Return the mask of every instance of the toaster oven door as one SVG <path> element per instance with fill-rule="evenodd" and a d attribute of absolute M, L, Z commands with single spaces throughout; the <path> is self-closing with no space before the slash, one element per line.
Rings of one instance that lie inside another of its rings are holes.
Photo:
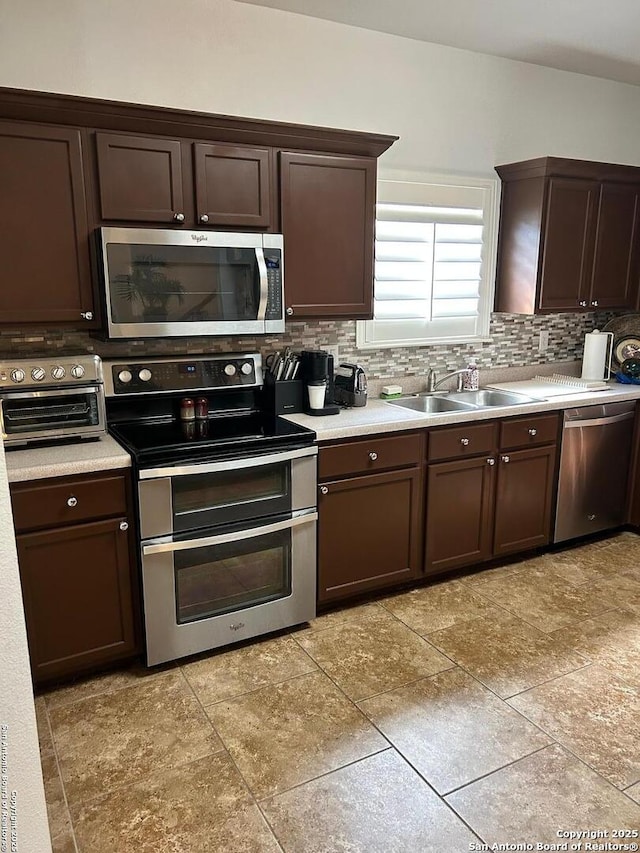
<path fill-rule="evenodd" d="M 3 440 L 7 446 L 61 438 L 98 436 L 105 433 L 105 408 L 103 390 L 101 384 L 80 388 L 0 394 L 0 425 Z"/>

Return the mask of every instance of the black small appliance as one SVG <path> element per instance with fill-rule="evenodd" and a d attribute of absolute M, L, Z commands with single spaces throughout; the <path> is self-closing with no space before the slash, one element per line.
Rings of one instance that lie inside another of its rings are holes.
<path fill-rule="evenodd" d="M 334 403 L 334 362 L 333 357 L 329 352 L 322 350 L 310 350 L 300 352 L 300 375 L 302 379 L 304 388 L 303 392 L 304 408 L 305 413 L 315 416 L 322 416 L 336 414 L 340 411 L 339 406 Z M 320 408 L 312 408 L 310 404 L 308 385 L 318 384 L 323 382 L 327 385 L 324 400 L 324 405 Z"/>
<path fill-rule="evenodd" d="M 367 399 L 367 384 L 365 371 L 360 365 L 347 363 L 343 363 L 339 365 L 334 378 L 334 398 L 337 403 L 349 407 L 362 407 L 366 405 Z"/>

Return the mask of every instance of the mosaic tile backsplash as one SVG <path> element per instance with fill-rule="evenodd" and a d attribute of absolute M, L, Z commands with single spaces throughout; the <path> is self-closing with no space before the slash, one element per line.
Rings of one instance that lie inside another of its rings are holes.
<path fill-rule="evenodd" d="M 285 334 L 252 337 L 224 338 L 199 337 L 150 340 L 102 341 L 85 333 L 51 330 L 24 333 L 5 331 L 0 332 L 0 356 L 46 355 L 52 357 L 59 351 L 98 353 L 103 358 L 128 358 L 241 351 L 259 351 L 265 356 L 274 350 L 289 346 L 296 350 L 329 348 L 343 361 L 360 363 L 364 368 L 369 378 L 382 380 L 422 375 L 431 367 L 439 372 L 458 369 L 474 358 L 481 369 L 542 364 L 582 358 L 585 333 L 603 327 L 613 315 L 609 312 L 579 314 L 571 313 L 535 317 L 526 315 L 492 314 L 490 328 L 490 341 L 484 343 L 366 350 L 356 348 L 356 321 L 319 321 L 288 323 Z M 542 330 L 549 331 L 549 346 L 545 352 L 539 353 L 539 335 Z"/>

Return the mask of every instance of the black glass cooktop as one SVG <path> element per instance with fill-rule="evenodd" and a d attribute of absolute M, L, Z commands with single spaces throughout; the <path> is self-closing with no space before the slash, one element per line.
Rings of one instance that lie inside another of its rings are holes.
<path fill-rule="evenodd" d="M 132 455 L 138 466 L 146 468 L 159 466 L 243 457 L 276 450 L 293 449 L 313 444 L 316 436 L 313 431 L 276 416 L 262 412 L 228 416 L 218 415 L 207 420 L 183 422 L 178 420 L 132 421 L 109 425 L 109 431 Z"/>

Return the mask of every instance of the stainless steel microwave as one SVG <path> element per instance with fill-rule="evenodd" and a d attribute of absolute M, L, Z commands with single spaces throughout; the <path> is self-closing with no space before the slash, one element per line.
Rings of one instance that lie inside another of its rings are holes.
<path fill-rule="evenodd" d="M 284 299 L 283 238 L 280 234 L 121 228 L 101 228 L 100 236 L 106 324 L 109 338 L 135 338 L 204 335 L 224 336 L 250 334 L 264 334 L 284 331 Z"/>

